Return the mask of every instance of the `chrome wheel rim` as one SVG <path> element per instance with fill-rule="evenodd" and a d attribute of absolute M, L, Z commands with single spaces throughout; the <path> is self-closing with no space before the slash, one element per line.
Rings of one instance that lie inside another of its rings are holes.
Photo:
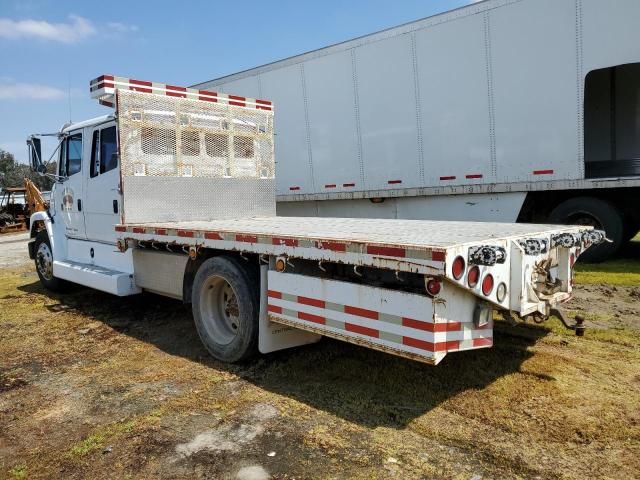
<path fill-rule="evenodd" d="M 230 344 L 238 335 L 240 324 L 240 317 L 237 296 L 233 288 L 227 281 L 220 277 L 216 276 L 212 276 L 203 283 L 200 298 L 200 308 L 202 323 L 209 337 L 214 339 L 216 343 L 224 345 Z"/>
<path fill-rule="evenodd" d="M 41 243 L 36 254 L 36 263 L 38 271 L 42 277 L 46 280 L 53 280 L 53 259 L 51 251 L 49 246 L 45 243 Z"/>

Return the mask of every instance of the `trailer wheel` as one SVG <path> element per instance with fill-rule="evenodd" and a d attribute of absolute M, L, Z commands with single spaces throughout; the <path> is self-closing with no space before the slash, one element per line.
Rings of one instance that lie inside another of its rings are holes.
<path fill-rule="evenodd" d="M 596 263 L 604 261 L 617 252 L 624 242 L 624 220 L 621 212 L 611 202 L 592 197 L 576 197 L 565 201 L 558 205 L 550 214 L 549 221 L 553 223 L 576 225 L 585 225 L 604 230 L 612 243 L 605 243 L 589 248 L 579 259 L 589 263 Z"/>
<path fill-rule="evenodd" d="M 221 256 L 208 259 L 202 263 L 195 276 L 192 292 L 192 302 L 193 316 L 199 336 L 204 345 L 212 356 L 222 361 L 231 363 L 240 361 L 248 358 L 257 352 L 258 322 L 259 311 L 256 285 L 246 268 L 233 258 Z"/>
<path fill-rule="evenodd" d="M 34 247 L 36 272 L 42 285 L 48 290 L 55 292 L 64 292 L 68 286 L 68 282 L 53 276 L 53 256 L 50 241 L 46 230 L 42 230 L 36 235 Z"/>

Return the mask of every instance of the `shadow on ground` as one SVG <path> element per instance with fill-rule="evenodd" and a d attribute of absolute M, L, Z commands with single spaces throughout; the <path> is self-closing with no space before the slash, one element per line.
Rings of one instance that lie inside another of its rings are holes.
<path fill-rule="evenodd" d="M 525 328 L 496 327 L 494 348 L 450 354 L 436 367 L 341 342 L 325 339 L 319 343 L 262 356 L 240 365 L 229 365 L 218 362 L 209 356 L 199 340 L 191 316 L 190 308 L 177 301 L 148 293 L 121 298 L 85 288 L 65 295 L 55 295 L 44 290 L 37 281 L 19 288 L 25 292 L 45 295 L 59 302 L 48 307 L 53 311 L 68 310 L 101 322 L 117 331 L 153 345 L 166 353 L 199 362 L 213 370 L 230 372 L 268 391 L 294 399 L 347 420 L 369 427 L 383 426 L 401 428 L 453 396 L 468 390 L 484 388 L 501 377 L 520 371 L 523 362 L 532 356 L 528 348 L 549 331 L 542 328 Z"/>

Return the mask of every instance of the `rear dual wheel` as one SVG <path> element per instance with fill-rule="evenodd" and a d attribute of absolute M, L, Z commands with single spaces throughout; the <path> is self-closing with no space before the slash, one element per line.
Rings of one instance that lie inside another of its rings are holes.
<path fill-rule="evenodd" d="M 259 301 L 258 301 L 257 282 L 248 267 L 232 257 L 220 256 L 205 260 L 196 273 L 192 291 L 192 302 L 193 316 L 200 339 L 211 355 L 219 360 L 231 363 L 244 360 L 257 353 Z"/>

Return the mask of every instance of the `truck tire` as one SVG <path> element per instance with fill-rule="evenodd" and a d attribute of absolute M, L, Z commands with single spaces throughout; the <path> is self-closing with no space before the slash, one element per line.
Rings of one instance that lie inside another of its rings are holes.
<path fill-rule="evenodd" d="M 46 230 L 41 230 L 36 236 L 34 247 L 36 272 L 42 285 L 48 290 L 59 293 L 65 291 L 69 285 L 66 281 L 53 276 L 53 256 L 50 241 Z"/>
<path fill-rule="evenodd" d="M 612 240 L 612 243 L 605 243 L 591 247 L 580 256 L 581 261 L 589 263 L 600 263 L 615 254 L 624 242 L 625 231 L 623 215 L 616 206 L 605 200 L 592 197 L 576 197 L 565 201 L 558 205 L 549 215 L 549 223 L 576 225 L 587 225 L 605 231 L 608 239 Z"/>
<path fill-rule="evenodd" d="M 246 267 L 231 257 L 219 256 L 204 261 L 199 268 L 194 279 L 192 294 L 192 306 L 194 321 L 201 341 L 213 357 L 224 362 L 233 363 L 247 359 L 257 352 L 259 306 L 257 285 Z"/>

